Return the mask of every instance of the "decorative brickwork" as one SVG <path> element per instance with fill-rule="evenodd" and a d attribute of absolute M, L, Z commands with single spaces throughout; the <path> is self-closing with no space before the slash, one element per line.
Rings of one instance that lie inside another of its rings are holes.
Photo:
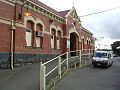
<path fill-rule="evenodd" d="M 11 55 L 13 55 L 9 53 L 13 53 L 14 57 L 13 56 L 14 61 L 21 60 L 27 60 L 25 59 L 32 60 L 37 60 L 35 59 L 42 60 L 48 60 L 52 57 L 71 50 L 86 49 L 92 49 L 94 50 L 94 40 L 92 36 L 93 34 L 89 31 L 82 27 L 80 23 L 80 19 L 78 18 L 77 13 L 74 7 L 70 10 L 63 11 L 59 12 L 46 5 L 42 3 L 37 0 L 32 0 L 28 1 L 29 3 L 29 11 L 31 14 L 31 16 L 24 16 L 24 12 L 26 12 L 26 5 L 22 6 L 24 4 L 23 0 L 19 0 L 18 4 L 17 2 L 16 4 L 14 0 L 5 0 L 1 1 L 0 2 L 0 51 L 0 60 L 8 59 L 9 60 Z M 22 14 L 20 19 L 19 16 L 22 9 Z M 12 30 L 15 32 L 12 37 Z M 70 45 L 73 45 L 72 49 L 71 49 Z M 40 32 L 36 34 L 36 31 Z M 84 43 L 83 41 L 84 38 Z M 70 43 L 72 42 L 73 44 Z"/>

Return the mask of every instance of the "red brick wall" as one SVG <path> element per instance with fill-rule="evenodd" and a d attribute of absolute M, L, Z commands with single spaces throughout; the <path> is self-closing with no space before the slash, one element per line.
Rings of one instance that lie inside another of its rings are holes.
<path fill-rule="evenodd" d="M 58 54 L 62 53 L 61 50 L 52 50 L 51 47 L 51 41 L 50 43 L 51 39 L 51 36 L 47 34 L 44 34 L 43 43 L 43 47 L 42 48 L 34 47 L 28 47 L 26 46 L 25 35 L 25 30 L 21 28 L 17 28 L 16 33 L 16 37 L 15 48 L 15 52 L 23 53 L 36 54 Z"/>
<path fill-rule="evenodd" d="M 14 7 L 9 5 L 2 2 L 0 2 L 0 17 L 8 18 L 9 19 L 13 19 L 14 15 Z"/>
<path fill-rule="evenodd" d="M 6 52 L 10 51 L 10 36 L 11 26 L 10 25 L 6 25 L 2 23 L 0 23 L 0 52 Z"/>
<path fill-rule="evenodd" d="M 51 36 L 48 34 L 44 34 L 43 41 L 43 47 L 41 48 L 37 48 L 35 43 L 33 47 L 28 47 L 26 46 L 25 33 L 25 29 L 20 27 L 16 27 L 15 34 L 15 52 L 19 53 L 23 53 L 40 54 L 59 54 L 68 50 L 70 49 L 67 49 L 67 39 L 65 38 L 61 38 L 61 48 L 60 50 L 56 49 L 51 49 Z M 7 25 L 7 24 L 0 23 L 0 52 L 9 52 L 10 50 L 10 37 L 11 25 Z M 2 2 L 0 2 L 0 17 L 1 17 L 13 20 L 14 14 L 14 7 L 9 5 Z M 59 26 L 63 31 L 63 33 L 66 37 L 67 36 L 69 35 L 69 31 L 71 27 L 73 27 L 72 23 L 74 23 L 74 22 L 73 18 L 69 16 L 68 19 L 68 25 L 63 24 L 57 21 L 53 20 L 53 24 L 54 22 L 55 26 Z M 50 32 L 50 19 L 44 15 L 41 14 L 34 11 L 30 11 L 32 15 L 35 19 L 39 18 L 41 19 L 45 26 L 45 30 L 48 32 Z M 18 21 L 22 21 L 24 24 L 24 18 L 20 19 L 19 20 L 19 15 L 17 14 L 19 14 L 21 10 L 21 6 L 19 5 L 17 5 L 16 12 L 16 20 Z M 78 21 L 76 21 L 76 27 L 78 31 L 78 32 L 81 36 L 80 26 Z M 26 10 L 23 6 L 23 12 L 27 11 Z M 81 45 L 79 44 L 77 43 L 77 45 Z M 78 48 L 81 46 L 77 47 Z"/>

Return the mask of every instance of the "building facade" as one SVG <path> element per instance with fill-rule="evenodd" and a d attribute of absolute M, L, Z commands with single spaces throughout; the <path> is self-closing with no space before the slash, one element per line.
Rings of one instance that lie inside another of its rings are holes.
<path fill-rule="evenodd" d="M 81 26 L 80 18 L 78 16 L 76 11 L 74 7 L 70 10 L 67 10 L 59 12 L 44 4 L 37 0 L 0 0 L 0 50 L 0 60 L 12 60 L 12 59 L 16 61 L 19 60 L 48 60 L 53 57 L 62 53 L 69 51 L 79 50 L 86 49 L 90 49 L 94 50 L 94 40 L 92 36 L 93 34 L 89 31 Z M 26 11 L 31 13 L 31 15 L 27 16 L 23 15 Z"/>

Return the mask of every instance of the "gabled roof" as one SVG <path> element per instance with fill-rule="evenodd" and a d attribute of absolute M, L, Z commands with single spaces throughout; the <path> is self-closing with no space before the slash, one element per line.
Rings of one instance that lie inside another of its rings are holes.
<path fill-rule="evenodd" d="M 81 29 L 93 35 L 93 33 L 82 26 Z"/>
<path fill-rule="evenodd" d="M 63 17 L 59 12 L 48 6 L 37 0 L 29 0 L 32 2 L 40 6 L 53 13 L 61 17 Z"/>
<path fill-rule="evenodd" d="M 68 13 L 70 10 L 66 10 L 64 11 L 60 11 L 59 14 L 63 17 L 65 17 Z"/>

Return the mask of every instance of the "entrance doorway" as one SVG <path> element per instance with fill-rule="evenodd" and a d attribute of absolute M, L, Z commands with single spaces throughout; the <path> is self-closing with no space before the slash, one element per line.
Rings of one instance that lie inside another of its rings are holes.
<path fill-rule="evenodd" d="M 71 33 L 70 36 L 70 51 L 73 51 L 78 50 L 79 45 L 78 42 L 79 39 L 77 34 L 75 33 Z M 76 52 L 72 52 L 71 55 L 71 56 L 75 56 L 76 54 Z"/>

